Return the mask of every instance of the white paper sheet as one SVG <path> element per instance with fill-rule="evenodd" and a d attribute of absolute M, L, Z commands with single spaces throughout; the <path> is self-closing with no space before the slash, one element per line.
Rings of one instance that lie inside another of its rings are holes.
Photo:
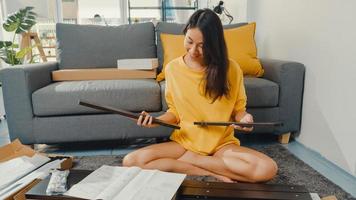
<path fill-rule="evenodd" d="M 39 179 L 43 179 L 49 175 L 51 169 L 59 169 L 61 164 L 65 159 L 59 160 L 61 159 L 57 159 L 44 165 L 38 169 L 18 180 L 6 187 L 1 190 L 0 191 L 0 199 L 4 199 L 8 197 L 18 191 L 25 186 L 34 180 L 38 178 Z"/>
<path fill-rule="evenodd" d="M 111 199 L 140 200 L 170 200 L 173 196 L 186 176 L 185 174 L 172 173 L 155 170 L 144 170 L 137 167 L 113 167 L 104 165 L 92 173 L 80 182 L 72 187 L 65 195 L 90 199 L 102 199 L 107 200 Z"/>
<path fill-rule="evenodd" d="M 313 200 L 321 200 L 318 194 L 316 193 L 310 193 L 310 195 L 312 199 Z"/>
<path fill-rule="evenodd" d="M 143 58 L 139 59 L 121 59 L 117 60 L 117 67 L 118 69 L 133 70 L 151 70 L 158 67 L 158 59 L 156 58 Z"/>
<path fill-rule="evenodd" d="M 122 191 L 125 187 L 126 189 L 127 184 L 140 173 L 141 169 L 137 167 L 131 167 L 124 170 L 120 175 L 114 178 L 114 179 L 107 188 L 100 192 L 100 194 L 95 198 L 98 199 L 112 199 L 117 195 L 118 191 Z"/>
<path fill-rule="evenodd" d="M 0 163 L 0 175 L 1 179 L 0 186 L 0 190 L 4 189 L 7 186 L 25 175 L 29 173 L 38 167 L 42 165 L 50 160 L 48 157 L 40 155 L 41 154 L 36 154 L 32 157 L 24 156 L 12 159 L 8 161 Z"/>

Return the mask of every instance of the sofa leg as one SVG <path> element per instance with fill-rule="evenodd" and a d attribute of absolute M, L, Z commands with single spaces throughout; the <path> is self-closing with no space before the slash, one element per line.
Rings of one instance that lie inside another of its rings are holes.
<path fill-rule="evenodd" d="M 288 144 L 289 142 L 290 137 L 291 133 L 289 132 L 287 133 L 285 133 L 281 135 L 279 135 L 278 139 L 279 143 L 284 144 Z"/>

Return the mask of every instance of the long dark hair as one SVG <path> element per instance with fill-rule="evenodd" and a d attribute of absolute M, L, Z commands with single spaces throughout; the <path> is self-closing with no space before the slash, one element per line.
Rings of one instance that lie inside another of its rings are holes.
<path fill-rule="evenodd" d="M 198 28 L 202 32 L 203 38 L 203 59 L 204 63 L 207 67 L 205 73 L 205 88 L 204 93 L 206 97 L 212 98 L 213 102 L 217 99 L 224 96 L 229 97 L 229 84 L 227 74 L 229 63 L 227 49 L 224 37 L 222 24 L 219 18 L 212 10 L 208 9 L 199 9 L 191 16 L 183 31 L 185 35 L 187 31 L 192 28 Z"/>

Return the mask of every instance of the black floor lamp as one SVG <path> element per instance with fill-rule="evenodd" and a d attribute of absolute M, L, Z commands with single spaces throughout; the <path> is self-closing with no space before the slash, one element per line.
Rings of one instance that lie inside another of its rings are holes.
<path fill-rule="evenodd" d="M 221 14 L 225 14 L 229 19 L 229 24 L 231 24 L 231 22 L 232 22 L 234 18 L 233 17 L 224 6 L 224 2 L 223 1 L 219 1 L 218 5 L 213 8 L 213 11 L 218 14 L 221 15 Z"/>

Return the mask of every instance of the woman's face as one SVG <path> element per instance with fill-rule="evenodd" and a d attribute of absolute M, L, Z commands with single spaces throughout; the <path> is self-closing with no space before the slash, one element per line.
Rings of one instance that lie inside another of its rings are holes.
<path fill-rule="evenodd" d="M 184 46 L 187 51 L 187 52 L 192 59 L 199 60 L 203 60 L 203 36 L 201 32 L 198 28 L 191 28 L 187 30 L 184 41 Z"/>

